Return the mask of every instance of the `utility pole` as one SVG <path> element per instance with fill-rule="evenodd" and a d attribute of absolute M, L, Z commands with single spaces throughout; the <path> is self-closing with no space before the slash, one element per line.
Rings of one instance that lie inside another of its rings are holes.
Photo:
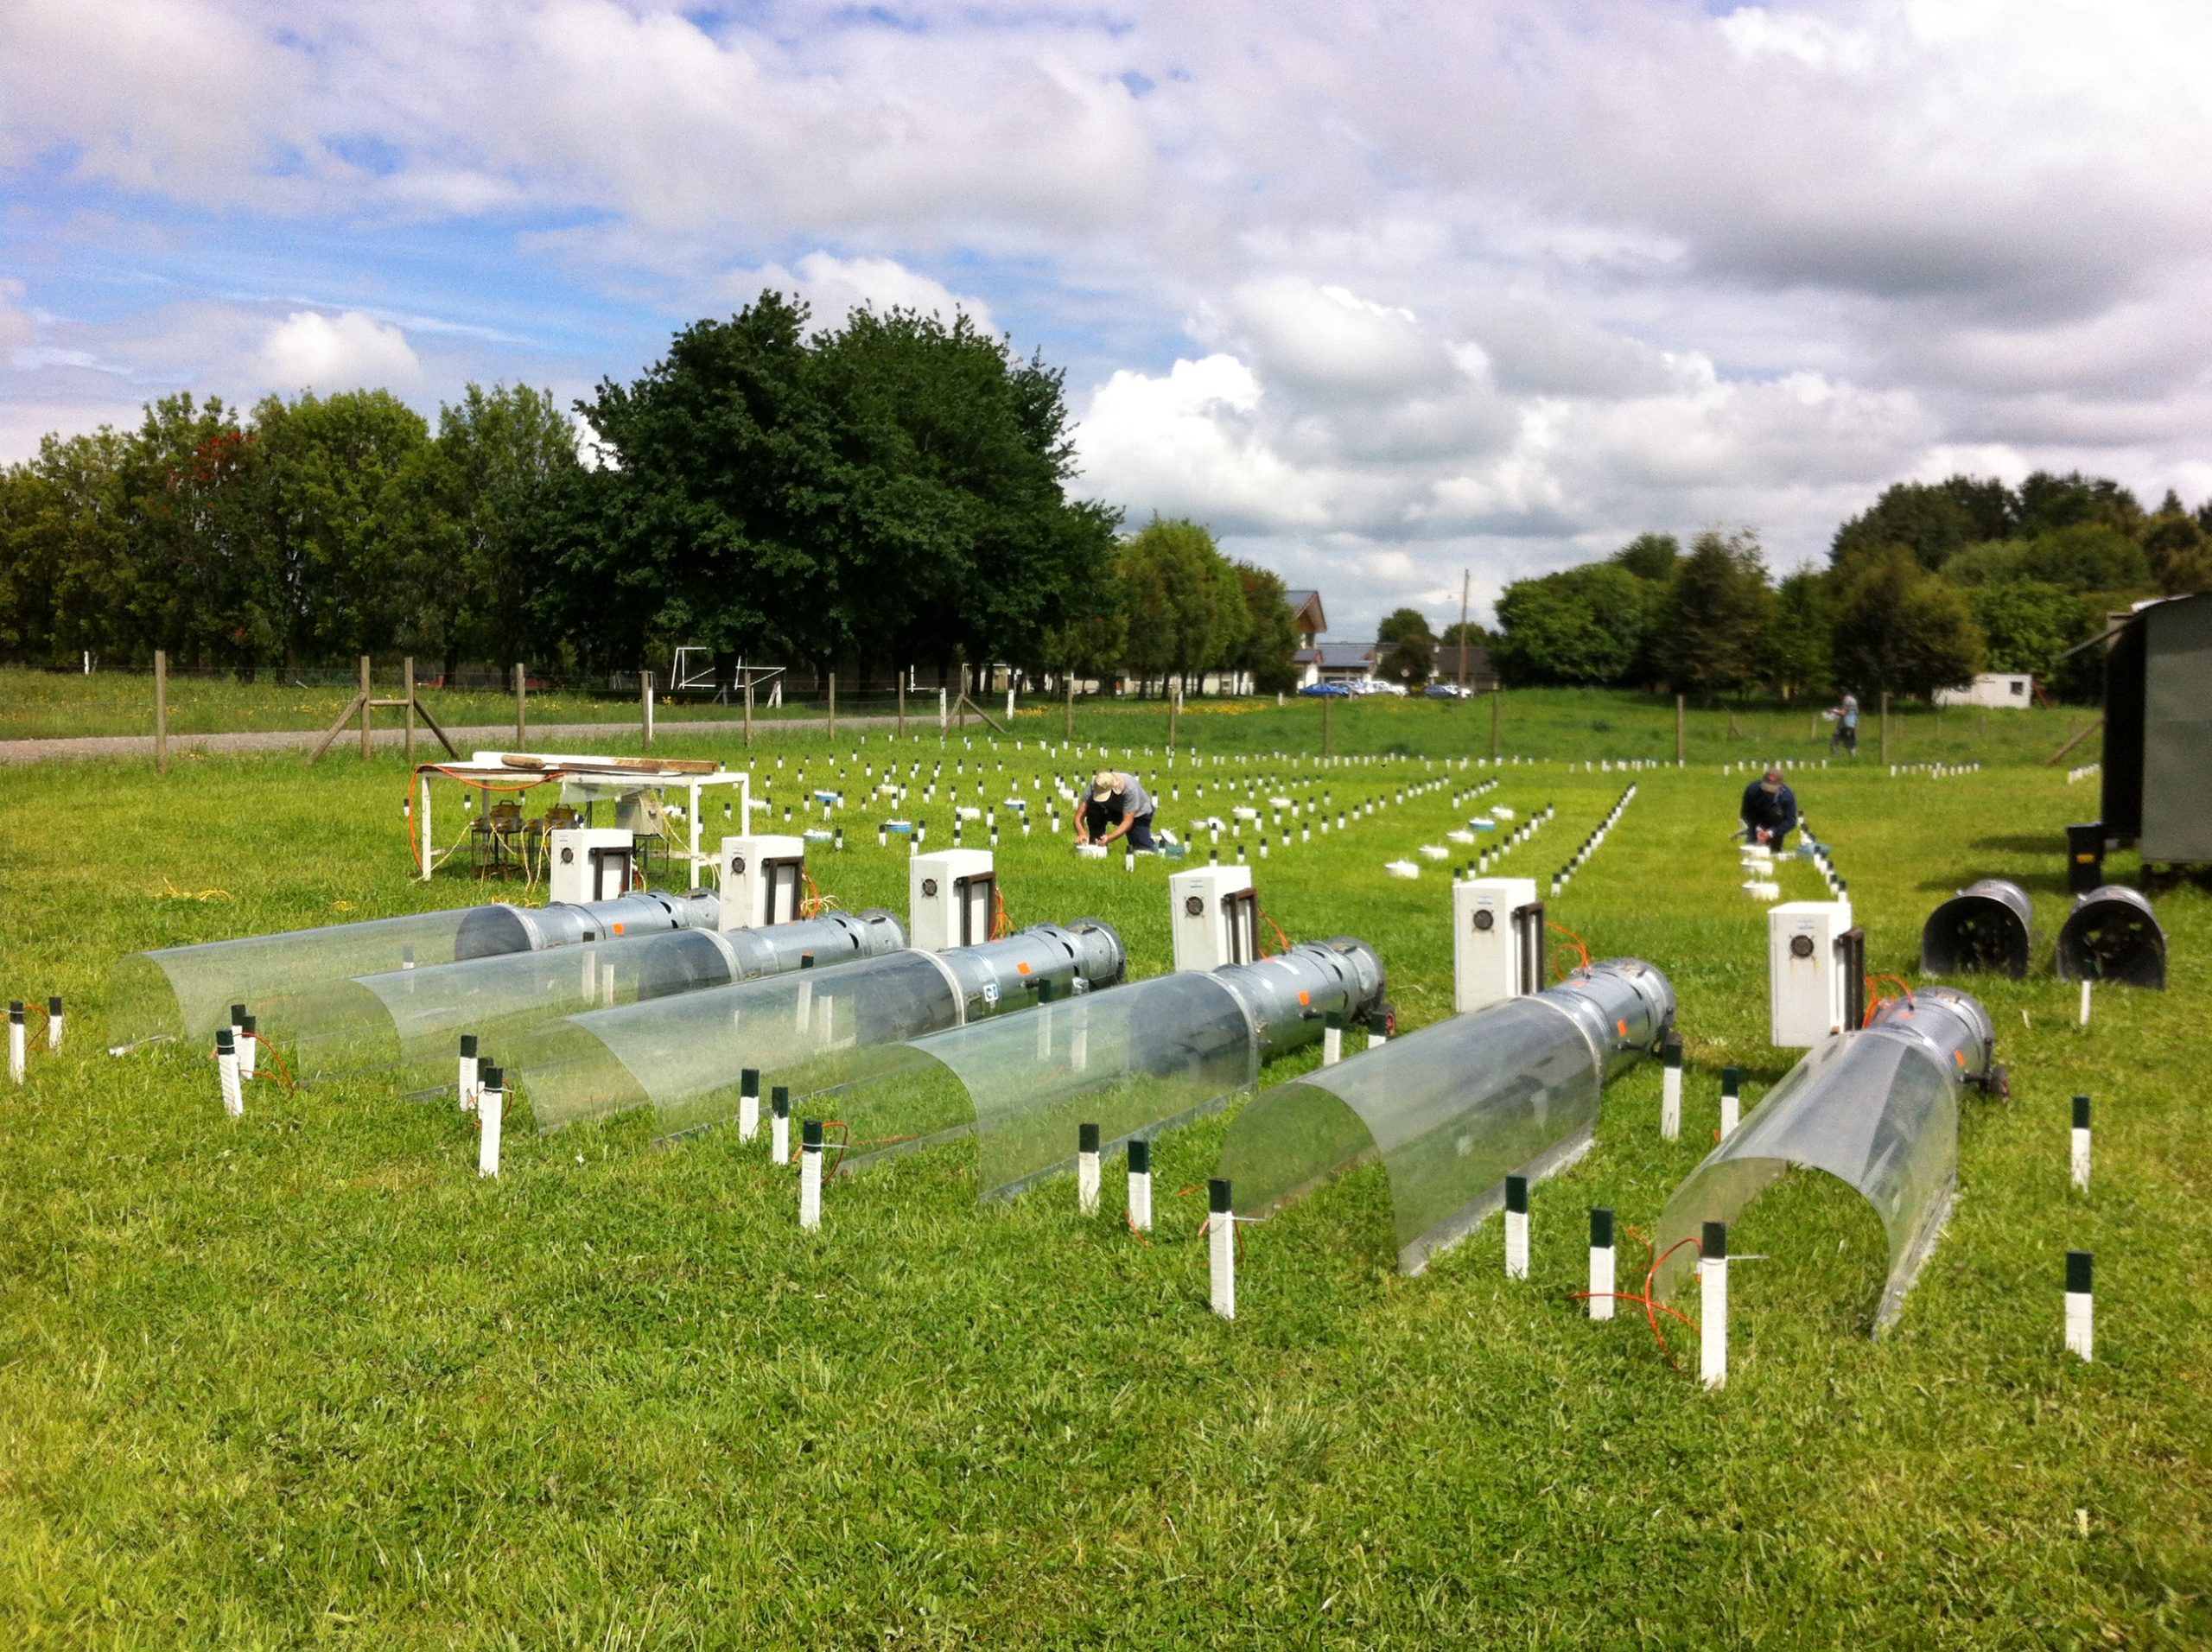
<path fill-rule="evenodd" d="M 1459 626 L 1458 685 L 1461 699 L 1465 700 L 1467 686 L 1468 619 L 1470 571 L 1463 567 L 1463 587 L 1461 613 Z"/>

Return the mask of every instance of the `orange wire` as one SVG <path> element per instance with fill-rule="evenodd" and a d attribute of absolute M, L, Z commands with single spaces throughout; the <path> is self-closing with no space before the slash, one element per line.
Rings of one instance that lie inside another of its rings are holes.
<path fill-rule="evenodd" d="M 1588 948 L 1579 935 L 1562 925 L 1547 919 L 1547 928 L 1567 937 L 1579 956 L 1581 968 L 1589 969 L 1591 962 Z M 1554 979 L 1564 979 L 1571 972 L 1559 964 L 1557 955 L 1559 949 L 1555 948 L 1554 960 Z"/>
<path fill-rule="evenodd" d="M 1279 952 L 1276 956 L 1287 953 L 1291 949 L 1287 935 L 1263 907 L 1257 907 L 1258 915 L 1273 930 L 1279 943 Z"/>

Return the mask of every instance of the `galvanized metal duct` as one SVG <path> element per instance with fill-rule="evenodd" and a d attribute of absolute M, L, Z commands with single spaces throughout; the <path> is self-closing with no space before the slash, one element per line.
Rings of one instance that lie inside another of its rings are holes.
<path fill-rule="evenodd" d="M 498 905 L 454 909 L 144 951 L 120 958 L 111 978 L 108 1006 L 108 1045 L 117 1052 L 162 1038 L 203 1038 L 226 1023 L 231 1005 L 243 1001 L 262 1020 L 264 1032 L 276 1030 L 262 1013 L 262 1002 L 319 985 L 390 970 L 446 964 L 468 958 L 557 947 L 612 937 L 715 926 L 718 906 L 712 893 L 695 892 L 687 895 L 636 894 L 600 903 L 529 909 Z"/>
<path fill-rule="evenodd" d="M 1038 1178 L 1072 1166 L 1080 1124 L 1097 1124 L 1106 1147 L 1135 1135 L 1150 1136 L 1217 1107 L 1255 1083 L 1266 1060 L 1319 1038 L 1328 1013 L 1357 1022 L 1381 1003 L 1386 973 L 1374 949 L 1353 938 L 1299 944 L 1277 956 L 1207 973 L 1178 973 L 1135 983 L 1113 994 L 1053 1002 L 1022 1021 L 966 1027 L 918 1039 L 883 1056 L 874 1071 L 840 1085 L 830 1103 L 850 1132 L 847 1170 L 975 1132 L 979 1136 L 979 1189 L 983 1198 L 1011 1196 Z"/>
<path fill-rule="evenodd" d="M 2147 899 L 2136 890 L 2120 885 L 2106 885 L 2079 897 L 2061 930 L 2056 944 L 2056 971 L 2061 980 L 2113 982 L 2163 991 L 2167 984 L 2167 940 Z"/>
<path fill-rule="evenodd" d="M 1676 995 L 1663 974 L 1639 959 L 1611 959 L 1586 967 L 1553 987 L 1434 1024 L 1354 1058 L 1261 1093 L 1230 1126 L 1218 1173 L 1233 1183 L 1238 1210 L 1257 1213 L 1295 1199 L 1360 1164 L 1380 1159 L 1389 1179 L 1400 1268 L 1409 1274 L 1423 1272 L 1431 1256 L 1459 1242 L 1501 1205 L 1509 1173 L 1538 1179 L 1580 1158 L 1592 1142 L 1604 1083 L 1627 1064 L 1657 1047 L 1674 1021 Z"/>
<path fill-rule="evenodd" d="M 1920 968 L 1926 975 L 1946 975 L 1973 972 L 2002 973 L 2015 980 L 2025 978 L 2031 963 L 2033 912 L 2028 895 L 2016 884 L 1995 879 L 1979 880 L 1938 906 L 1924 922 Z"/>
<path fill-rule="evenodd" d="M 666 1139 L 723 1122 L 736 1115 L 743 1072 L 753 1069 L 766 1083 L 819 1089 L 874 1048 L 1030 1007 L 1043 991 L 1065 994 L 1110 986 L 1124 975 L 1127 954 L 1119 936 L 1104 923 L 1087 918 L 1069 925 L 1038 924 L 1001 941 L 938 953 L 910 950 L 547 1020 L 505 1057 L 543 1132 L 651 1105 L 656 1137 Z"/>
<path fill-rule="evenodd" d="M 1993 1067 L 1993 1024 L 1976 998 L 1936 984 L 1883 1006 L 1864 1029 L 1835 1036 L 1811 1051 L 1698 1167 L 1668 1202 L 1658 1224 L 1656 1295 L 1666 1297 L 1690 1275 L 1697 1262 L 1693 1241 L 1707 1221 L 1730 1222 L 1793 1166 L 1826 1172 L 1856 1189 L 1874 1209 L 1888 1236 L 1889 1268 L 1872 1327 L 1877 1335 L 1894 1319 L 1948 1217 L 1955 1189 L 1960 1094 L 1969 1083 L 2002 1084 L 2001 1070 Z"/>

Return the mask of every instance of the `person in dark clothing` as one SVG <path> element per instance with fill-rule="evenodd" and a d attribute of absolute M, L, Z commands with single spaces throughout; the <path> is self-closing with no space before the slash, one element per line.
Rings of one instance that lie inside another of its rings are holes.
<path fill-rule="evenodd" d="M 1136 776 L 1118 772 L 1101 771 L 1095 776 L 1086 800 L 1076 818 L 1077 842 L 1106 845 L 1125 838 L 1128 850 L 1141 852 L 1156 848 L 1150 829 L 1154 811 L 1154 801 Z"/>
<path fill-rule="evenodd" d="M 1769 768 L 1762 778 L 1745 787 L 1739 810 L 1745 841 L 1780 849 L 1799 821 L 1796 799 L 1777 769 Z"/>

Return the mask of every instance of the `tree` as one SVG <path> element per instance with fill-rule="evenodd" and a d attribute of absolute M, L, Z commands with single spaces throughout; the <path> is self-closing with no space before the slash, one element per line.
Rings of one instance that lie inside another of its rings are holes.
<path fill-rule="evenodd" d="M 2085 521 L 2050 531 L 2028 543 L 2016 563 L 2019 576 L 2078 592 L 2135 593 L 2151 588 L 2151 569 L 2142 548 L 2120 530 L 2099 521 Z"/>
<path fill-rule="evenodd" d="M 2061 475 L 2038 471 L 2027 477 L 2018 487 L 2015 537 L 2031 540 L 2071 527 L 2099 523 L 2130 537 L 2140 531 L 2144 517 L 2140 505 L 2130 490 L 2111 479 L 2085 477 L 2079 470 Z"/>
<path fill-rule="evenodd" d="M 1127 618 L 1126 663 L 1143 679 L 1189 677 L 1231 658 L 1249 634 L 1243 585 L 1205 528 L 1187 519 L 1156 518 L 1122 543 L 1116 559 Z"/>
<path fill-rule="evenodd" d="M 1744 530 L 1731 535 L 1709 531 L 1697 537 L 1666 598 L 1665 621 L 1656 636 L 1660 668 L 1676 689 L 1699 692 L 1708 703 L 1713 695 L 1748 687 L 1760 673 L 1762 638 L 1772 595 L 1756 536 Z"/>
<path fill-rule="evenodd" d="M 1826 689 L 1833 681 L 1830 635 L 1833 623 L 1828 577 L 1820 570 L 1803 568 L 1783 578 L 1776 589 L 1764 639 L 1763 672 L 1787 700 L 1797 693 Z"/>
<path fill-rule="evenodd" d="M 1901 545 L 1865 551 L 1840 570 L 1832 647 L 1836 673 L 1863 692 L 1885 690 L 1930 697 L 1937 688 L 1966 684 L 1983 667 L 1983 642 L 1960 591 L 1920 566 L 1911 550 Z"/>
<path fill-rule="evenodd" d="M 2152 576 L 2163 594 L 2179 594 L 2212 589 L 2212 538 L 2197 519 L 2184 511 L 2177 495 L 2170 490 L 2156 514 L 2146 524 L 2140 541 Z"/>
<path fill-rule="evenodd" d="M 1436 640 L 1424 615 L 1412 607 L 1399 607 L 1386 617 L 1377 628 L 1377 643 L 1382 657 L 1378 669 L 1382 677 L 1408 683 L 1426 683 L 1433 670 Z"/>
<path fill-rule="evenodd" d="M 1272 571 L 1240 561 L 1234 565 L 1241 584 L 1248 620 L 1248 631 L 1238 661 L 1239 668 L 1249 674 L 1254 691 L 1261 693 L 1285 693 L 1296 686 L 1299 678 L 1294 657 L 1300 643 L 1283 580 Z"/>
<path fill-rule="evenodd" d="M 1831 562 L 1839 566 L 1855 556 L 1891 546 L 1902 546 L 1912 552 L 1923 569 L 1936 569 L 1978 536 L 1974 514 L 1944 486 L 1907 483 L 1886 488 L 1872 509 L 1843 523 L 1832 542 Z"/>
<path fill-rule="evenodd" d="M 1986 638 L 1990 670 L 2030 673 L 2046 683 L 2056 679 L 2065 651 L 2090 635 L 2094 620 L 2079 595 L 2045 582 L 2023 580 L 1974 589 L 1967 596 L 1969 609 Z"/>
<path fill-rule="evenodd" d="M 1513 684 L 1554 683 L 1611 683 L 1627 679 L 1641 656 L 1656 613 L 1659 594 L 1653 585 L 1611 563 L 1599 562 L 1508 585 L 1496 606 L 1501 629 L 1493 651 L 1502 674 Z"/>
<path fill-rule="evenodd" d="M 1680 543 L 1673 535 L 1649 532 L 1640 535 L 1614 554 L 1610 561 L 1641 579 L 1663 585 L 1674 580 L 1681 561 Z"/>
<path fill-rule="evenodd" d="M 1446 626 L 1439 640 L 1441 646 L 1484 646 L 1491 641 L 1491 632 L 1478 621 L 1452 621 Z"/>

